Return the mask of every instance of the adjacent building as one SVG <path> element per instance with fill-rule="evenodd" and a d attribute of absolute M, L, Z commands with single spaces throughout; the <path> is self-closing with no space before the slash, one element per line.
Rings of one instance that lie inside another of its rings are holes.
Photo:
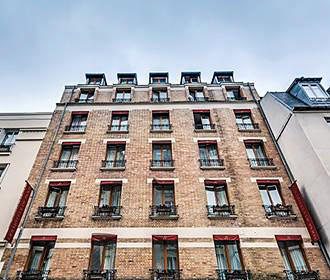
<path fill-rule="evenodd" d="M 1 113 L 0 116 L 0 257 L 1 259 L 7 243 L 4 239 L 10 223 L 25 185 L 25 180 L 27 180 L 43 139 L 52 116 L 52 113 Z M 0 262 L 0 271 L 2 270 L 3 262 Z"/>
<path fill-rule="evenodd" d="M 321 85 L 321 78 L 296 78 L 290 86 L 285 92 L 269 92 L 261 99 L 261 104 L 274 135 L 291 169 L 294 176 L 297 180 L 305 199 L 314 218 L 323 243 L 326 248 L 328 255 L 330 255 L 330 220 L 329 209 L 330 187 L 330 94 Z"/>
<path fill-rule="evenodd" d="M 116 279 L 242 279 L 320 279 L 330 279 L 330 273 L 318 246 L 313 243 L 290 190 L 291 182 L 258 107 L 259 97 L 252 83 L 236 82 L 231 71 L 215 72 L 211 83 L 202 82 L 201 72 L 183 72 L 179 84 L 170 84 L 168 72 L 150 73 L 149 84 L 139 85 L 136 73 L 118 73 L 118 83 L 107 85 L 104 74 L 86 74 L 86 83 L 66 87 L 54 113 L 29 179 L 37 193 L 8 275 L 22 279 Z M 4 259 L 7 266 L 10 250 L 7 250 Z M 46 162 L 45 172 L 39 169 Z"/>

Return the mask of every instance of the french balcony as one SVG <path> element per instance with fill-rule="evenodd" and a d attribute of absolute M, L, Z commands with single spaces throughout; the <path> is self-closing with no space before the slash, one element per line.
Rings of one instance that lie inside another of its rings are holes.
<path fill-rule="evenodd" d="M 251 168 L 256 169 L 273 169 L 277 168 L 275 166 L 272 158 L 248 158 L 249 163 Z"/>
<path fill-rule="evenodd" d="M 251 276 L 249 271 L 245 270 L 232 270 L 222 269 L 218 269 L 217 272 L 218 276 L 218 280 L 247 280 L 251 279 Z"/>
<path fill-rule="evenodd" d="M 86 127 L 88 126 L 84 125 L 68 125 L 70 126 L 65 126 L 64 132 L 67 133 L 85 133 Z"/>
<path fill-rule="evenodd" d="M 39 270 L 31 270 L 27 271 L 17 271 L 16 278 L 16 280 L 47 280 L 50 272 L 49 270 L 43 270 L 45 271 Z"/>
<path fill-rule="evenodd" d="M 108 125 L 108 129 L 107 133 L 128 133 L 128 131 L 129 125 Z"/>
<path fill-rule="evenodd" d="M 151 98 L 151 102 L 156 103 L 163 103 L 170 102 L 170 99 L 168 98 Z"/>
<path fill-rule="evenodd" d="M 94 99 L 84 99 L 76 98 L 74 101 L 77 103 L 94 103 Z"/>
<path fill-rule="evenodd" d="M 265 210 L 265 214 L 268 219 L 278 218 L 287 219 L 295 219 L 297 218 L 294 212 L 293 213 L 292 205 L 286 205 L 279 204 L 275 205 L 263 205 L 263 207 Z"/>
<path fill-rule="evenodd" d="M 257 123 L 237 123 L 238 131 L 260 131 L 259 124 Z"/>
<path fill-rule="evenodd" d="M 237 215 L 235 213 L 235 205 L 221 205 L 223 206 L 217 205 L 208 205 L 206 206 L 207 210 L 208 218 L 213 219 L 236 219 L 237 217 Z"/>
<path fill-rule="evenodd" d="M 243 96 L 236 96 L 234 97 L 227 97 L 227 101 L 242 101 L 247 100 L 247 98 Z"/>
<path fill-rule="evenodd" d="M 201 159 L 199 160 L 200 164 L 200 168 L 203 169 L 224 169 L 224 160 L 222 159 Z"/>
<path fill-rule="evenodd" d="M 8 145 L 2 145 L 4 144 L 0 145 L 0 153 L 3 152 L 3 153 L 7 153 L 11 152 L 13 145 L 14 144 Z"/>
<path fill-rule="evenodd" d="M 191 97 L 190 96 L 189 101 L 196 102 L 205 102 L 209 101 L 209 98 L 204 96 L 205 97 Z"/>
<path fill-rule="evenodd" d="M 152 160 L 150 161 L 151 165 L 150 166 L 151 170 L 173 170 L 174 168 L 174 160 Z"/>
<path fill-rule="evenodd" d="M 152 269 L 151 272 L 151 280 L 173 280 L 180 279 L 181 270 L 175 269 L 169 269 L 165 270 L 159 269 Z"/>
<path fill-rule="evenodd" d="M 92 216 L 92 218 L 96 220 L 109 219 L 113 219 L 113 220 L 122 218 L 121 217 L 121 206 L 116 206 L 105 205 L 101 206 L 94 206 L 94 212 Z"/>
<path fill-rule="evenodd" d="M 38 207 L 37 215 L 36 215 L 35 219 L 38 220 L 61 220 L 64 218 L 64 214 L 66 207 L 67 206 L 57 207 L 49 207 L 45 206 L 43 207 Z"/>
<path fill-rule="evenodd" d="M 286 275 L 288 280 L 320 280 L 319 271 L 290 271 L 286 270 L 284 271 Z"/>
<path fill-rule="evenodd" d="M 172 125 L 170 124 L 153 124 L 152 123 L 150 132 L 172 132 Z"/>
<path fill-rule="evenodd" d="M 195 126 L 194 127 L 196 132 L 200 132 L 207 131 L 215 132 L 216 130 L 216 126 L 217 125 L 209 123 L 211 124 L 195 124 Z"/>
<path fill-rule="evenodd" d="M 131 98 L 114 98 L 113 101 L 115 103 L 130 103 L 131 102 Z"/>
<path fill-rule="evenodd" d="M 150 206 L 150 218 L 153 219 L 178 219 L 177 210 L 177 206 L 173 205 L 168 205 L 164 204 L 166 205 L 154 205 Z"/>
<path fill-rule="evenodd" d="M 126 160 L 102 160 L 102 165 L 101 170 L 125 170 L 126 162 Z"/>
<path fill-rule="evenodd" d="M 114 269 L 111 269 L 107 270 L 84 270 L 83 272 L 84 278 L 82 279 L 87 280 L 112 280 L 116 278 L 116 270 Z"/>
<path fill-rule="evenodd" d="M 78 161 L 79 160 L 58 160 L 53 162 L 53 166 L 52 170 L 57 171 L 55 170 L 70 171 L 75 171 L 77 167 Z"/>

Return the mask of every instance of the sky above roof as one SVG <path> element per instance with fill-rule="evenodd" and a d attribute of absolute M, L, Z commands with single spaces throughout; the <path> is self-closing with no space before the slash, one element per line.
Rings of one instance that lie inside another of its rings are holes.
<path fill-rule="evenodd" d="M 263 95 L 268 91 L 285 91 L 296 76 L 323 76 L 322 84 L 327 89 L 330 84 L 330 0 L 312 0 L 237 0 L 233 1 L 223 0 L 177 0 L 157 1 L 142 0 L 138 1 L 74 0 L 58 0 L 54 1 L 36 0 L 0 0 L 0 80 L 1 84 L 0 97 L 0 112 L 19 112 L 52 111 L 59 100 L 65 86 L 84 82 L 84 73 L 89 72 L 105 72 L 108 84 L 116 82 L 116 73 L 121 72 L 136 72 L 139 84 L 148 83 L 148 73 L 154 71 L 169 71 L 170 83 L 179 83 L 181 71 L 201 71 L 203 82 L 210 82 L 214 71 L 233 70 L 236 81 L 254 82 L 259 94 Z"/>

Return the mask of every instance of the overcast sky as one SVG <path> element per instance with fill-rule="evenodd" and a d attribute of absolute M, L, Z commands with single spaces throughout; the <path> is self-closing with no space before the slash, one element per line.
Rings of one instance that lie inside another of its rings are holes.
<path fill-rule="evenodd" d="M 233 70 L 237 81 L 254 82 L 260 95 L 264 95 L 267 91 L 286 90 L 293 78 L 303 76 L 323 76 L 322 83 L 327 89 L 330 85 L 330 0 L 323 0 L 210 0 L 124 1 L 96 0 L 90 1 L 52 0 L 0 0 L 0 98 L 0 112 L 17 112 L 52 111 L 61 96 L 64 86 L 83 82 L 85 72 L 105 72 L 109 84 L 115 82 L 117 72 L 137 72 L 139 84 L 146 83 L 149 71 L 169 71 L 171 83 L 178 83 L 181 71 L 197 70 L 202 72 L 202 80 L 210 82 L 214 70 Z"/>

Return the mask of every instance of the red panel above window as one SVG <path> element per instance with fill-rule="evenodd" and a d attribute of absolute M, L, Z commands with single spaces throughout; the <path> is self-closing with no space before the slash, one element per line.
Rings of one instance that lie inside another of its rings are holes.
<path fill-rule="evenodd" d="M 153 235 L 152 238 L 153 241 L 157 241 L 170 240 L 168 241 L 173 240 L 171 241 L 175 240 L 178 240 L 178 236 L 176 235 Z"/>
<path fill-rule="evenodd" d="M 210 110 L 204 109 L 202 110 L 193 110 L 193 113 L 210 113 Z"/>
<path fill-rule="evenodd" d="M 32 236 L 31 239 L 32 242 L 37 241 L 49 241 L 47 242 L 55 241 L 57 240 L 57 236 L 49 235 L 51 236 Z"/>
<path fill-rule="evenodd" d="M 215 140 L 198 140 L 198 144 L 217 144 L 217 141 Z"/>
<path fill-rule="evenodd" d="M 238 241 L 239 239 L 239 235 L 213 235 L 214 242 L 215 241 Z"/>
<path fill-rule="evenodd" d="M 234 113 L 251 113 L 251 110 L 249 109 L 234 109 Z"/>
<path fill-rule="evenodd" d="M 127 143 L 124 141 L 108 141 L 107 144 L 119 144 L 117 145 L 121 144 L 119 145 L 124 145 Z"/>
<path fill-rule="evenodd" d="M 244 140 L 244 143 L 247 144 L 264 143 L 263 142 L 261 139 L 247 139 L 249 140 Z"/>
<path fill-rule="evenodd" d="M 156 110 L 151 112 L 154 114 L 168 114 L 169 112 L 169 110 Z"/>
<path fill-rule="evenodd" d="M 113 241 L 117 241 L 117 235 L 109 234 L 92 234 L 92 241 L 102 242 Z"/>
<path fill-rule="evenodd" d="M 129 111 L 113 111 L 112 114 L 119 115 L 123 114 L 124 115 L 128 115 L 129 113 Z"/>
<path fill-rule="evenodd" d="M 204 180 L 204 184 L 207 185 L 222 185 L 226 184 L 226 181 L 224 180 Z"/>
<path fill-rule="evenodd" d="M 121 185 L 122 183 L 122 181 L 101 181 L 100 185 Z"/>
<path fill-rule="evenodd" d="M 154 179 L 153 182 L 155 184 L 161 184 L 159 185 L 166 184 L 174 184 L 174 180 L 162 180 Z"/>
<path fill-rule="evenodd" d="M 301 241 L 302 239 L 303 238 L 299 235 L 275 235 L 276 240 L 279 241 Z"/>
<path fill-rule="evenodd" d="M 90 112 L 86 111 L 76 111 L 71 113 L 73 114 L 71 115 L 86 115 Z"/>
<path fill-rule="evenodd" d="M 71 183 L 70 181 L 64 181 L 62 182 L 50 182 L 49 185 L 51 187 L 69 187 Z"/>
<path fill-rule="evenodd" d="M 63 142 L 62 145 L 79 145 L 82 143 L 80 142 Z"/>
<path fill-rule="evenodd" d="M 280 184 L 279 180 L 256 180 L 257 184 Z"/>

